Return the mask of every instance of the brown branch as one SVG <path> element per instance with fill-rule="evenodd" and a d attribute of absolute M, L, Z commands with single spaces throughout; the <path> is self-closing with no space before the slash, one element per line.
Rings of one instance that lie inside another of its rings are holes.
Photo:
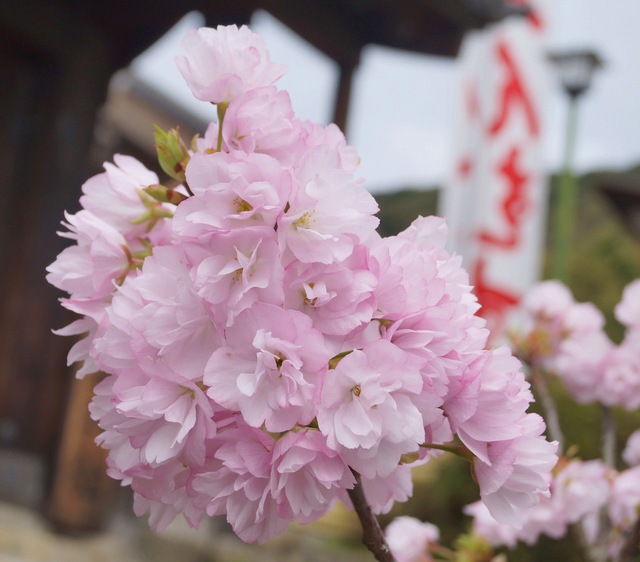
<path fill-rule="evenodd" d="M 374 555 L 379 562 L 395 562 L 395 559 L 390 550 L 378 521 L 366 499 L 360 475 L 357 472 L 353 471 L 356 481 L 354 488 L 348 491 L 349 496 L 353 504 L 354 509 L 361 523 L 363 530 L 363 543 Z"/>
<path fill-rule="evenodd" d="M 633 527 L 630 532 L 625 545 L 620 555 L 620 562 L 632 562 L 637 554 L 639 549 L 640 541 L 640 521 L 638 521 Z"/>

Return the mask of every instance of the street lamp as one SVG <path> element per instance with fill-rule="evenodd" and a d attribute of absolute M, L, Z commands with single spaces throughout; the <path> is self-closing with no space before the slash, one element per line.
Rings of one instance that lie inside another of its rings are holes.
<path fill-rule="evenodd" d="M 567 262 L 573 231 L 577 194 L 577 184 L 572 169 L 576 130 L 577 100 L 588 90 L 595 70 L 604 64 L 596 52 L 588 50 L 577 50 L 568 52 L 551 54 L 549 58 L 557 68 L 563 88 L 569 98 L 569 104 L 563 169 L 558 188 L 555 228 L 555 248 L 553 254 L 553 277 L 563 282 L 567 282 Z"/>

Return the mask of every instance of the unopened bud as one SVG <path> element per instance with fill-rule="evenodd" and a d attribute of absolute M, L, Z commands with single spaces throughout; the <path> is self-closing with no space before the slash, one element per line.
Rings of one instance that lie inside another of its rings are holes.
<path fill-rule="evenodd" d="M 189 197 L 174 189 L 165 186 L 160 184 L 153 184 L 144 188 L 143 191 L 155 200 L 159 202 L 177 205 Z"/>
<path fill-rule="evenodd" d="M 154 125 L 155 133 L 154 132 L 155 145 L 160 165 L 165 173 L 171 177 L 181 182 L 186 181 L 185 172 L 186 166 L 190 159 L 189 151 L 180 137 L 178 129 L 172 129 L 167 132 L 163 131 L 158 125 Z"/>

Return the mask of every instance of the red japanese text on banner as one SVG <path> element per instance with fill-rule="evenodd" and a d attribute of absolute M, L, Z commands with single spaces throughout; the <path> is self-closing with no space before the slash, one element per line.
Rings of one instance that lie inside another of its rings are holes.
<path fill-rule="evenodd" d="M 483 30 L 471 33 L 465 38 L 459 58 L 460 72 L 459 99 L 457 105 L 453 172 L 444 193 L 442 213 L 447 216 L 451 233 L 451 249 L 462 255 L 481 305 L 481 312 L 493 330 L 500 331 L 517 308 L 525 292 L 539 277 L 546 208 L 546 181 L 543 158 L 543 113 L 547 87 L 547 64 L 544 45 L 546 24 L 544 6 L 532 1 L 530 16 L 512 17 Z"/>

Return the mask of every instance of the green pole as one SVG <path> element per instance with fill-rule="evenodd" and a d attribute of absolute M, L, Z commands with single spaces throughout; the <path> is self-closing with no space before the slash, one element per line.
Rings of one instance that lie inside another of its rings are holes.
<path fill-rule="evenodd" d="M 553 256 L 552 276 L 564 283 L 568 283 L 568 262 L 569 254 L 572 248 L 577 199 L 577 182 L 572 170 L 574 148 L 575 144 L 576 130 L 577 96 L 571 95 L 570 100 L 568 114 L 565 150 L 563 171 L 559 181 L 555 217 L 555 246 Z"/>

